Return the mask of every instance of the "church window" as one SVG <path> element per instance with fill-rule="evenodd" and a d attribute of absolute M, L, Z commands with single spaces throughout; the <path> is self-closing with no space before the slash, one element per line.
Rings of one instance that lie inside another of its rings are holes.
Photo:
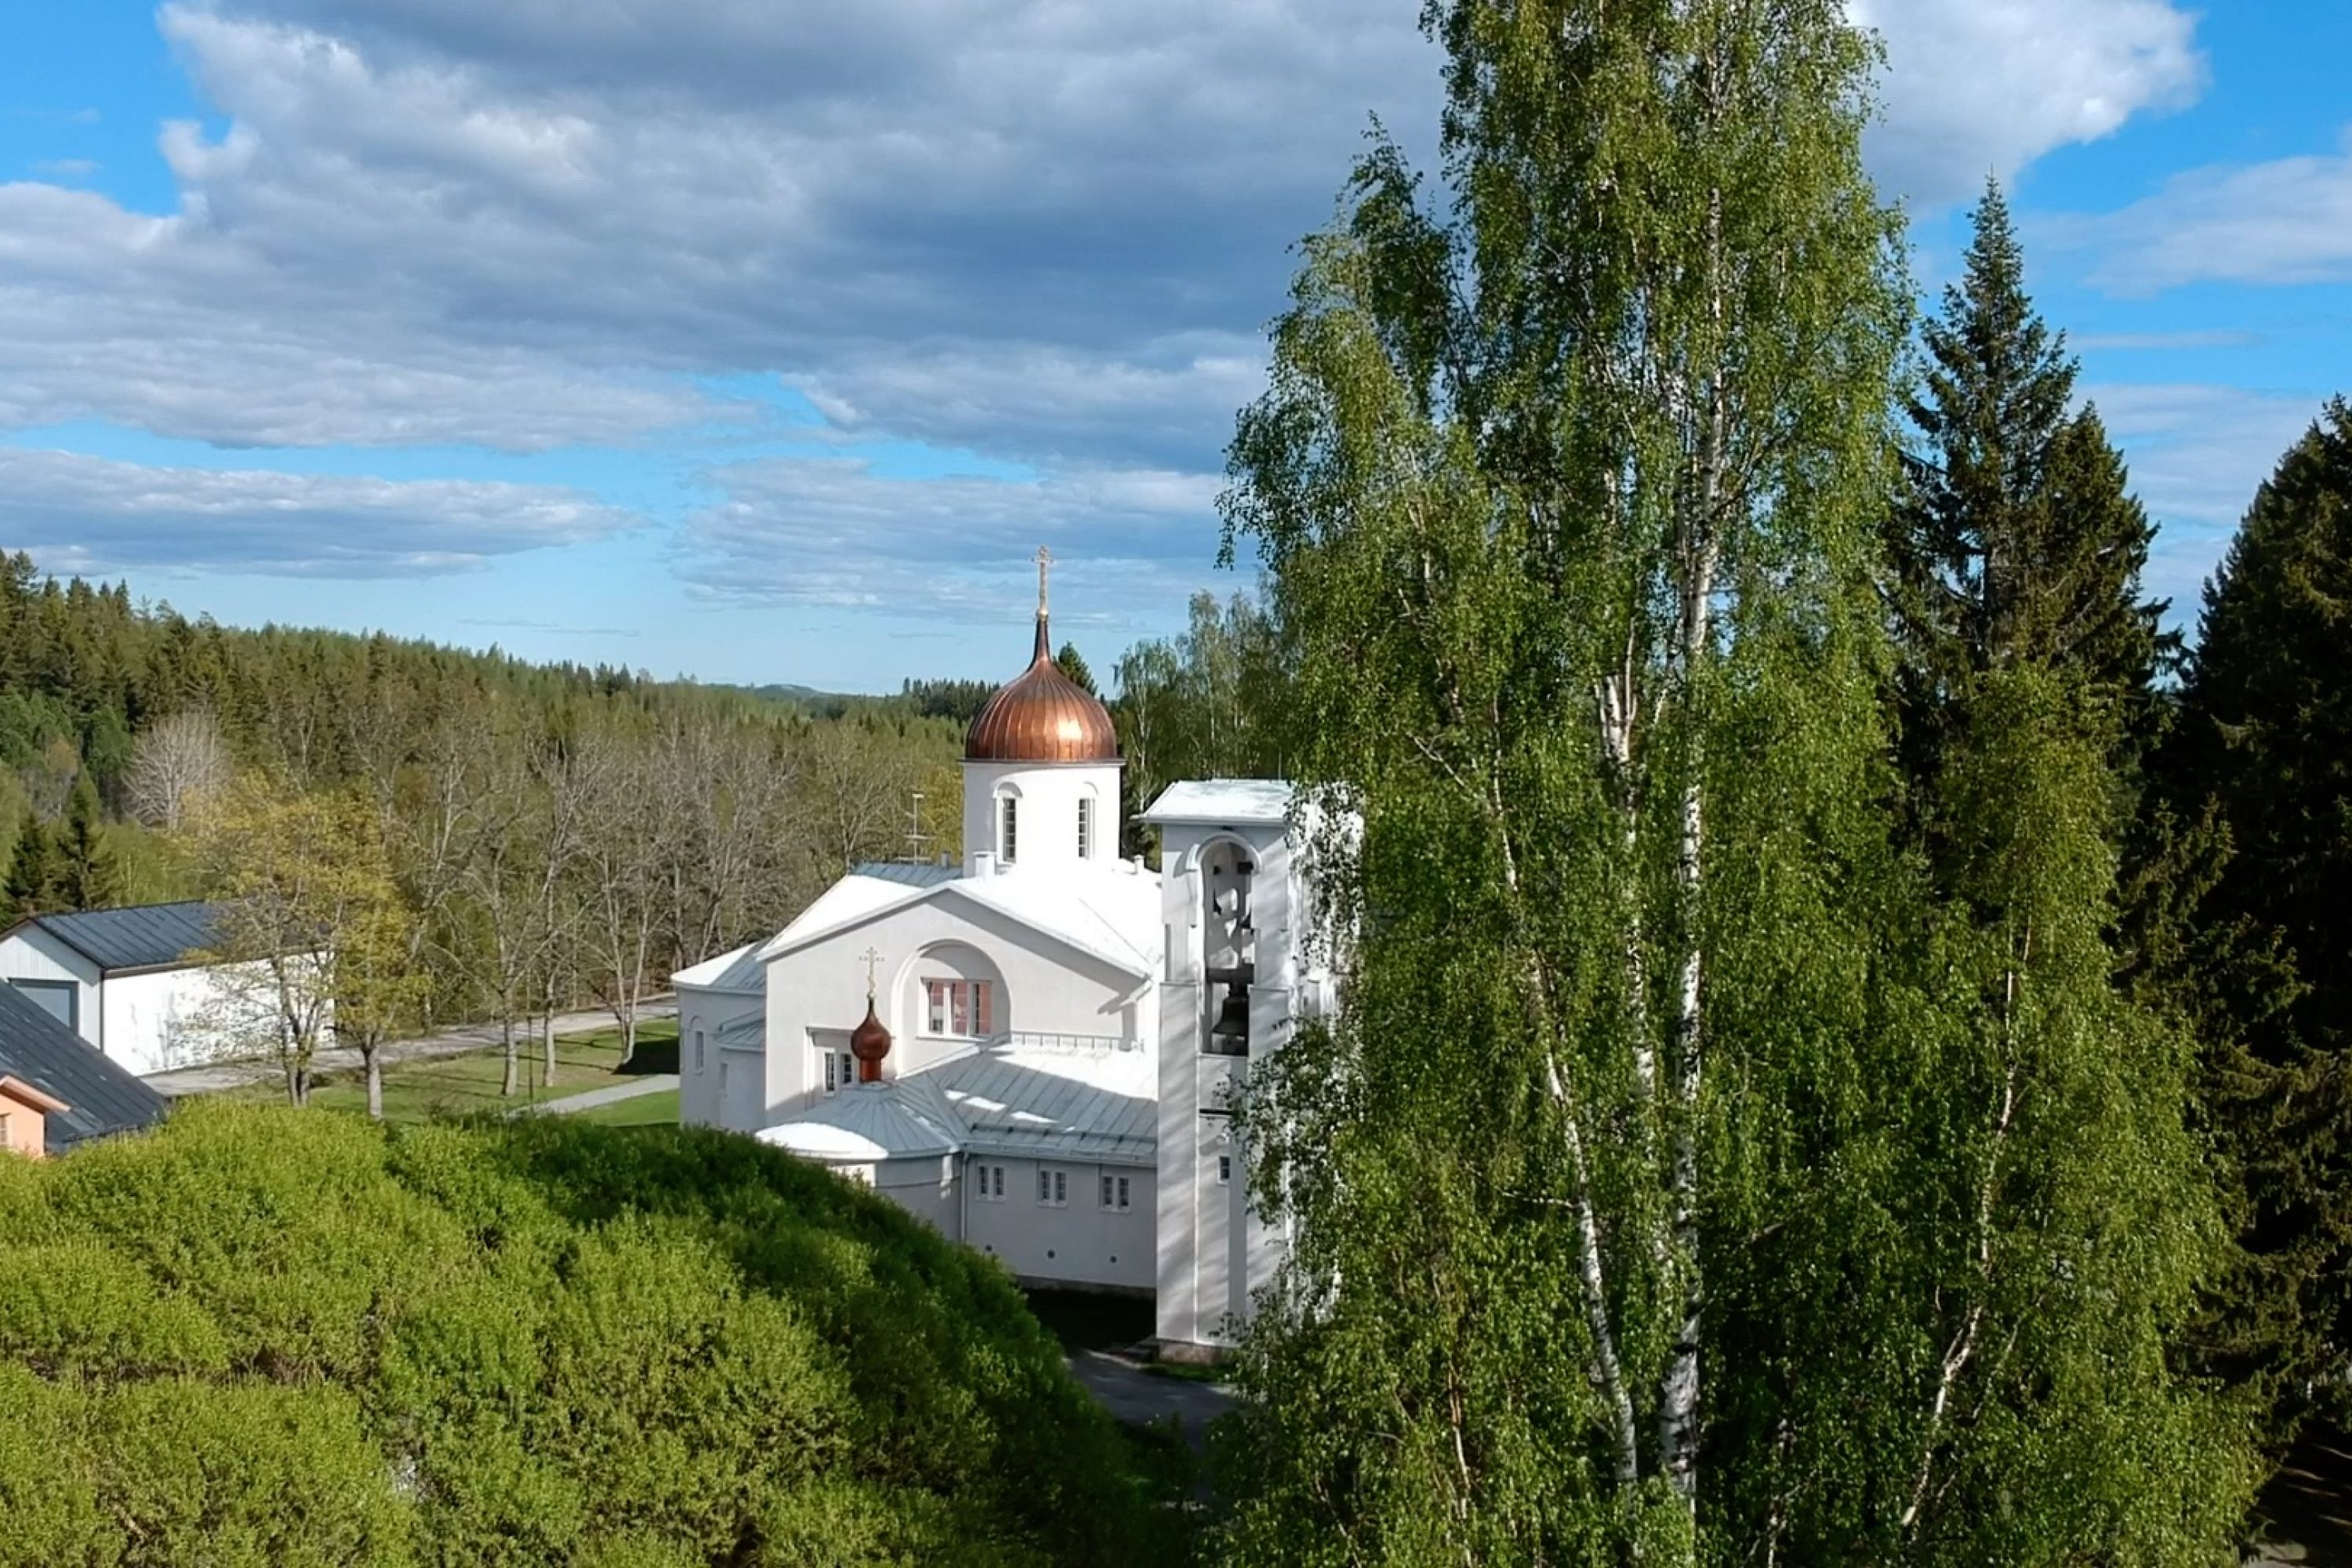
<path fill-rule="evenodd" d="M 706 1069 L 705 1031 L 698 1026 L 694 1032 L 694 1049 L 693 1053 L 694 1069 L 697 1074 L 702 1073 Z"/>
<path fill-rule="evenodd" d="M 1038 1173 L 1038 1203 L 1049 1206 L 1066 1206 L 1067 1202 L 1067 1172 L 1060 1170 L 1049 1170 L 1041 1168 Z"/>
<path fill-rule="evenodd" d="M 1012 864 L 1017 859 L 1018 798 L 1008 795 L 1000 800 L 1000 834 L 999 858 L 1002 863 Z"/>
<path fill-rule="evenodd" d="M 1076 854 L 1081 860 L 1090 858 L 1093 832 L 1093 817 L 1094 799 L 1082 796 L 1077 803 L 1077 822 Z"/>
<path fill-rule="evenodd" d="M 820 1053 L 823 1058 L 824 1093 L 830 1095 L 849 1088 L 856 1081 L 855 1057 L 849 1052 L 824 1051 Z"/>
<path fill-rule="evenodd" d="M 991 984 L 985 981 L 939 978 L 927 980 L 927 1032 L 935 1036 L 969 1038 L 988 1038 L 992 1031 Z"/>
<path fill-rule="evenodd" d="M 1102 1208 L 1116 1212 L 1128 1212 L 1131 1206 L 1130 1176 L 1104 1173 L 1100 1178 Z"/>

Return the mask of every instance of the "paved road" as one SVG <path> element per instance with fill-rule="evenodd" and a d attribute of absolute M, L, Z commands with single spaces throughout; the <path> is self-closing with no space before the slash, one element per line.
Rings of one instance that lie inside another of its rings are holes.
<path fill-rule="evenodd" d="M 611 1086 L 555 1100 L 517 1107 L 506 1113 L 509 1117 L 540 1114 L 570 1114 L 680 1088 L 680 1076 L 676 1074 L 650 1074 L 632 1082 Z"/>
<path fill-rule="evenodd" d="M 1180 1418 L 1186 1439 L 1197 1450 L 1203 1447 L 1207 1425 L 1234 1407 L 1234 1395 L 1224 1386 L 1186 1378 L 1156 1374 L 1143 1370 L 1139 1363 L 1105 1352 L 1082 1349 L 1070 1352 L 1068 1359 L 1074 1376 L 1119 1421 L 1144 1425 L 1173 1415 Z"/>
<path fill-rule="evenodd" d="M 281 1068 L 268 1058 L 207 1064 L 148 1077 L 144 1082 L 168 1098 L 228 1090 L 279 1078 Z M 500 1045 L 500 1027 L 494 1023 L 459 1026 L 420 1038 L 389 1043 L 380 1052 L 384 1066 L 461 1055 Z M 611 1014 L 600 1010 L 559 1014 L 553 1023 L 559 1037 L 613 1026 Z M 323 1074 L 356 1073 L 362 1065 L 355 1049 L 330 1048 L 316 1053 L 312 1070 Z M 674 998 L 647 999 L 640 1007 L 640 1023 L 676 1016 Z"/>
<path fill-rule="evenodd" d="M 2315 1423 L 2301 1437 L 2263 1495 L 2260 1510 L 2263 1518 L 2263 1546 L 2248 1562 L 2250 1565 L 2301 1564 L 2310 1568 L 2352 1563 L 2352 1436 Z"/>

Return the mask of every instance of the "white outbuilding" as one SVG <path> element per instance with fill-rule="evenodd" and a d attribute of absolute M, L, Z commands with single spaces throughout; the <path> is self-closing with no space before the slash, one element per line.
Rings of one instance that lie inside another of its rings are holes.
<path fill-rule="evenodd" d="M 0 978 L 128 1072 L 142 1077 L 192 1065 L 195 1058 L 189 1026 L 217 996 L 220 969 L 200 956 L 216 945 L 218 905 L 194 901 L 32 916 L 0 933 Z"/>

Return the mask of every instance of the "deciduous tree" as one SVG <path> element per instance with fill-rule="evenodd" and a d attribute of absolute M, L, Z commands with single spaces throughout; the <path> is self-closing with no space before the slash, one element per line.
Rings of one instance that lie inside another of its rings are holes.
<path fill-rule="evenodd" d="M 1299 662 L 1300 762 L 1344 977 L 1340 1016 L 1252 1066 L 1244 1109 L 1260 1212 L 1288 1227 L 1294 1249 L 1249 1338 L 1229 1550 L 1237 1562 L 2211 1563 L 2225 1548 L 2248 1484 L 2241 1429 L 2167 1365 L 2167 1340 L 2213 1242 L 2210 1193 L 2181 1123 L 2179 1043 L 2116 1003 L 2100 932 L 2110 871 L 2101 756 L 2038 668 L 2004 678 L 1951 819 L 1978 879 L 1958 915 L 1935 903 L 1884 808 L 1896 788 L 1877 695 L 1890 661 L 1878 589 L 1902 290 L 1894 233 L 1860 163 L 1871 47 L 1832 0 L 1642 5 L 1457 0 L 1429 14 L 1448 55 L 1444 196 L 1432 200 L 1394 146 L 1376 142 L 1334 229 L 1311 239 L 1265 396 L 1241 419 L 1228 522 L 1263 550 Z"/>
<path fill-rule="evenodd" d="M 318 1053 L 333 1032 L 362 1051 L 372 1111 L 382 1111 L 375 1047 L 411 1016 L 415 982 L 407 963 L 405 919 L 373 810 L 353 795 L 299 792 L 257 773 L 239 780 L 210 800 L 195 821 L 195 860 L 217 909 L 213 946 L 194 956 L 215 967 L 212 997 L 190 1024 L 189 1039 L 200 1051 L 217 1056 L 274 1056 L 292 1104 L 307 1104 Z M 346 1004 L 352 1011 L 347 1026 L 338 1014 Z"/>
<path fill-rule="evenodd" d="M 172 832 L 181 829 L 204 800 L 226 786 L 231 774 L 231 762 L 215 720 L 207 710 L 187 708 L 148 725 L 136 738 L 127 786 L 131 809 L 140 821 Z"/>

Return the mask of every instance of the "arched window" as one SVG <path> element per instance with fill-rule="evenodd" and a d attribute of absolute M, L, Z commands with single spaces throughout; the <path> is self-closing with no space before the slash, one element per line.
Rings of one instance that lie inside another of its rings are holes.
<path fill-rule="evenodd" d="M 1080 796 L 1077 802 L 1076 828 L 1076 852 L 1078 859 L 1085 860 L 1092 858 L 1094 838 L 1094 816 L 1095 800 L 1091 795 Z"/>
<path fill-rule="evenodd" d="M 999 803 L 999 837 L 998 857 L 1001 863 L 1011 864 L 1017 859 L 1018 797 L 1009 794 L 1001 797 Z"/>

